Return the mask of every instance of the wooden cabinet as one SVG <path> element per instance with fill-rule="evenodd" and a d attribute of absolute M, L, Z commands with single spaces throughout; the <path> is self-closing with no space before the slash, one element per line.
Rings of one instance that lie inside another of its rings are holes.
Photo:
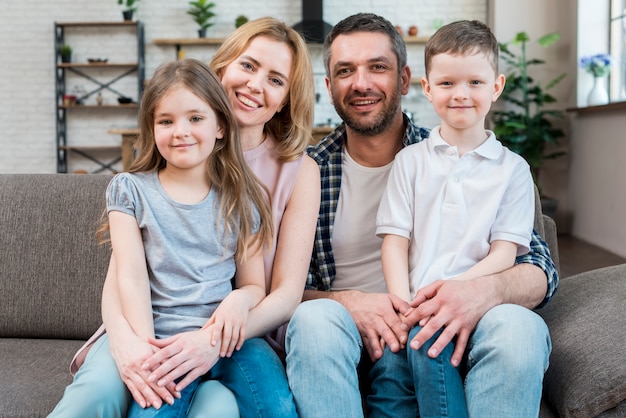
<path fill-rule="evenodd" d="M 115 171 L 114 167 L 121 159 L 121 145 L 86 144 L 82 140 L 80 146 L 72 142 L 68 136 L 68 118 L 100 118 L 103 112 L 121 111 L 130 112 L 136 117 L 144 85 L 145 69 L 143 24 L 139 21 L 120 21 L 116 22 L 54 22 L 56 114 L 56 137 L 57 173 L 68 173 L 68 160 L 71 154 L 79 155 L 97 165 L 94 172 Z M 131 60 L 122 62 L 101 58 L 113 52 L 119 45 L 107 45 L 106 38 L 93 48 L 92 58 L 63 62 L 59 51 L 62 44 L 74 45 L 72 40 L 76 41 L 87 34 L 105 36 L 116 31 L 128 39 L 124 46 L 129 49 L 135 43 L 136 51 Z M 68 90 L 67 81 L 68 77 L 85 80 L 93 88 L 79 92 Z M 136 94 L 128 95 L 117 87 L 121 80 L 132 76 L 136 82 Z M 101 98 L 103 92 L 116 97 L 130 97 L 131 103 L 120 103 L 116 100 L 112 103 L 103 104 Z"/>

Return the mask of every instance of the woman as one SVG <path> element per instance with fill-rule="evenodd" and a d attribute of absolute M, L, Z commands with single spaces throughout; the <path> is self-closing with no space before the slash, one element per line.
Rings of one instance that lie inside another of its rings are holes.
<path fill-rule="evenodd" d="M 211 66 L 221 80 L 231 102 L 240 130 L 240 138 L 246 161 L 270 191 L 275 233 L 274 242 L 265 255 L 265 269 L 268 294 L 250 313 L 245 339 L 272 334 L 272 347 L 279 348 L 282 344 L 280 332 L 273 332 L 287 322 L 301 299 L 309 264 L 320 199 L 319 172 L 316 163 L 303 153 L 311 137 L 314 101 L 314 92 L 312 68 L 304 40 L 292 28 L 273 18 L 262 18 L 248 22 L 230 35 L 215 54 Z M 177 389 L 172 381 L 185 375 L 178 385 L 205 374 L 212 362 L 197 340 L 184 334 L 149 344 L 136 336 L 128 324 L 119 325 L 123 320 L 120 307 L 111 295 L 118 290 L 113 276 L 115 257 L 112 258 L 103 293 L 103 319 L 107 329 L 115 327 L 115 334 L 109 334 L 110 348 L 121 376 L 137 403 L 159 407 L 165 401 L 172 401 Z M 230 405 L 224 400 L 232 394 L 214 382 L 209 381 L 200 385 L 188 416 L 200 413 L 207 416 L 209 406 Z M 258 374 L 255 384 L 284 386 L 286 378 L 278 355 L 270 349 L 259 353 L 263 358 L 264 368 L 250 366 L 249 372 Z M 260 405 L 263 414 L 279 413 L 279 405 Z M 215 416 L 225 417 L 226 411 L 214 411 Z M 213 402 L 215 395 L 223 397 L 220 401 Z M 150 359 L 146 354 L 151 351 L 156 352 Z M 120 405 L 123 416 L 126 403 Z M 236 409 L 228 411 L 239 416 Z M 84 354 L 79 352 L 78 359 L 84 358 Z M 226 347 L 221 354 L 229 353 Z M 291 398 L 284 403 L 294 403 Z"/>

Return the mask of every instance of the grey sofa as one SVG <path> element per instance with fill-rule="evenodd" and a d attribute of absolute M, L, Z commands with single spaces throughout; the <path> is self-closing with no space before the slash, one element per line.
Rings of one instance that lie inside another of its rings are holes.
<path fill-rule="evenodd" d="M 104 190 L 111 176 L 104 175 L 33 174 L 0 174 L 0 299 L 0 417 L 42 417 L 47 415 L 61 397 L 65 386 L 71 382 L 68 367 L 73 354 L 100 324 L 100 297 L 109 257 L 108 248 L 96 244 L 95 232 L 104 209 Z M 547 307 L 538 311 L 546 320 L 550 328 L 554 346 L 549 370 L 546 375 L 541 417 L 626 417 L 626 354 L 624 350 L 625 336 L 626 264 L 562 279 L 558 294 Z M 548 217 L 538 218 L 537 228 L 548 241 L 557 260 L 555 224 Z"/>

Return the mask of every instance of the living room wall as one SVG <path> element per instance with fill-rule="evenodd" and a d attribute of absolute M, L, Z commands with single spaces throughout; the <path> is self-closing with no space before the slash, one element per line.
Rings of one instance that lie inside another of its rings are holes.
<path fill-rule="evenodd" d="M 94 1 L 88 0 L 36 0 L 29 2 L 10 2 L 3 4 L 0 31 L 0 44 L 6 52 L 0 62 L 0 121 L 3 130 L 3 151 L 0 155 L 0 173 L 56 172 L 54 67 L 55 63 L 53 25 L 54 21 L 99 21 L 122 20 L 121 9 L 115 0 Z M 380 0 L 349 0 L 338 2 L 326 0 L 324 7 L 324 19 L 332 25 L 349 14 L 365 11 L 375 12 L 406 28 L 414 24 L 420 28 L 422 36 L 432 32 L 436 19 L 446 22 L 462 18 L 485 20 L 487 15 L 487 0 L 399 0 L 391 2 Z M 136 17 L 145 24 L 146 64 L 147 79 L 161 62 L 175 58 L 173 47 L 164 47 L 151 44 L 154 38 L 197 38 L 196 25 L 186 13 L 188 0 L 140 0 Z M 301 21 L 300 1 L 284 0 L 270 0 L 263 2 L 244 0 L 233 2 L 215 0 L 216 24 L 208 32 L 208 37 L 223 37 L 233 30 L 236 16 L 243 13 L 252 18 L 271 15 L 291 24 Z M 320 102 L 316 107 L 316 123 L 339 122 L 325 92 L 320 55 L 322 48 L 313 46 L 311 50 L 315 65 L 316 86 L 320 95 Z M 80 127 L 80 132 L 71 138 L 84 142 L 108 145 L 119 144 L 120 138 L 94 124 Z M 412 99 L 406 106 L 411 106 L 418 122 L 428 127 L 436 122 L 429 104 L 418 90 L 414 90 Z M 409 47 L 409 61 L 416 75 L 421 75 L 423 46 L 414 44 Z M 106 55 L 107 48 L 112 46 L 112 38 L 108 45 L 96 46 L 88 51 L 76 51 L 76 59 L 84 61 L 89 57 Z M 188 48 L 187 55 L 209 61 L 212 54 L 212 48 Z M 112 128 L 126 128 L 136 126 L 134 118 L 122 118 L 110 123 Z M 88 161 L 82 161 L 77 165 L 70 165 L 70 171 L 77 169 L 91 169 Z M 105 100 L 115 101 L 115 96 L 105 96 Z"/>

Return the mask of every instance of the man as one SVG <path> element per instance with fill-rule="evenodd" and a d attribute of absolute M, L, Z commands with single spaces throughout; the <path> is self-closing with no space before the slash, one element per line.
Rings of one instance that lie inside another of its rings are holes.
<path fill-rule="evenodd" d="M 357 369 L 370 359 L 374 362 L 382 358 L 383 350 L 415 349 L 441 330 L 428 352 L 435 358 L 453 338 L 456 343 L 451 362 L 465 375 L 465 390 L 470 416 L 537 416 L 543 379 L 551 347 L 547 326 L 531 309 L 549 302 L 558 284 L 558 277 L 545 243 L 534 232 L 530 253 L 516 260 L 516 266 L 501 273 L 465 281 L 438 281 L 420 290 L 410 305 L 414 308 L 402 321 L 399 315 L 408 312 L 409 305 L 386 291 L 380 259 L 381 240 L 375 236 L 375 216 L 395 154 L 406 145 L 420 141 L 429 135 L 429 131 L 413 125 L 401 110 L 401 96 L 408 92 L 411 75 L 406 62 L 406 45 L 392 24 L 380 16 L 369 14 L 356 14 L 337 23 L 324 42 L 326 84 L 334 106 L 344 123 L 309 151 L 321 169 L 322 199 L 311 266 L 303 301 L 290 321 L 286 338 L 288 376 L 300 417 L 363 417 Z M 377 366 L 376 386 L 380 391 L 371 395 L 397 398 L 397 406 L 389 411 L 370 411 L 370 416 L 416 416 L 413 387 L 406 384 L 406 371 L 394 364 L 392 356 L 385 356 Z M 421 320 L 428 321 L 412 342 L 407 340 L 407 330 Z M 363 349 L 370 356 L 361 356 Z"/>

